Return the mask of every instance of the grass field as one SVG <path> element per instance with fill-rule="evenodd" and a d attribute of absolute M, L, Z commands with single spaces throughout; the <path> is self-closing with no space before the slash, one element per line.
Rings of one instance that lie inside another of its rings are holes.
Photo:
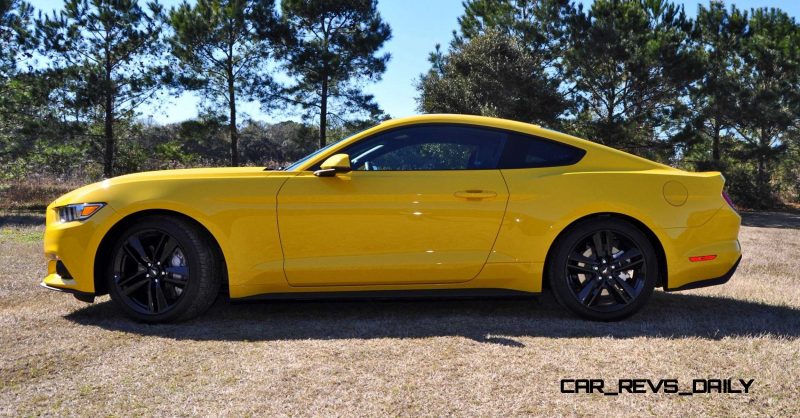
<path fill-rule="evenodd" d="M 800 416 L 800 216 L 785 214 L 746 214 L 741 239 L 745 257 L 730 283 L 715 288 L 667 294 L 658 291 L 645 311 L 627 321 L 607 324 L 584 322 L 567 315 L 547 295 L 535 300 L 465 300 L 394 302 L 295 302 L 236 304 L 221 299 L 203 318 L 179 325 L 151 326 L 134 323 L 121 316 L 105 297 L 90 306 L 68 297 L 37 286 L 45 271 L 41 250 L 42 218 L 34 215 L 0 216 L 0 414 L 5 415 L 429 415 L 511 416 L 516 415 L 743 415 Z M 592 394 L 560 394 L 561 378 L 677 378 L 684 390 L 696 378 L 755 378 L 750 394 L 709 394 L 690 396 L 659 394 L 625 394 L 615 397 Z"/>

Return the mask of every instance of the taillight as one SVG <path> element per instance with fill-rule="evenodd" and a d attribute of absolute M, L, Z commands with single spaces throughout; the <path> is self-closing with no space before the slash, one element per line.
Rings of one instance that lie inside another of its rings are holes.
<path fill-rule="evenodd" d="M 730 207 L 735 211 L 737 211 L 737 209 L 735 205 L 727 193 L 723 190 L 722 195 L 723 198 Z"/>

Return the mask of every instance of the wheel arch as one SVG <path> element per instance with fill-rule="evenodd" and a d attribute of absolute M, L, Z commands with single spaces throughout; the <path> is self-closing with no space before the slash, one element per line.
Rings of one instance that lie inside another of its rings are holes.
<path fill-rule="evenodd" d="M 106 232 L 97 248 L 94 259 L 93 274 L 94 287 L 96 296 L 107 294 L 108 290 L 104 274 L 107 264 L 110 260 L 110 255 L 114 242 L 121 236 L 124 231 L 138 220 L 145 217 L 157 215 L 168 216 L 182 219 L 191 223 L 197 227 L 199 231 L 207 235 L 213 245 L 213 249 L 217 254 L 222 264 L 220 269 L 222 274 L 223 288 L 226 289 L 228 282 L 228 271 L 224 253 L 217 239 L 206 226 L 194 218 L 183 213 L 172 210 L 164 209 L 146 209 L 129 214 L 119 220 Z"/>
<path fill-rule="evenodd" d="M 629 222 L 642 232 L 648 239 L 653 246 L 656 253 L 659 273 L 656 287 L 662 287 L 666 285 L 668 274 L 668 268 L 665 251 L 662 243 L 655 233 L 643 222 L 631 216 L 615 212 L 602 212 L 585 215 L 574 220 L 564 228 L 561 231 L 550 244 L 546 256 L 543 271 L 544 276 L 542 282 L 543 288 L 549 288 L 549 277 L 547 274 L 555 245 L 564 235 L 570 231 L 579 223 L 589 219 L 606 218 L 614 218 L 623 220 Z"/>

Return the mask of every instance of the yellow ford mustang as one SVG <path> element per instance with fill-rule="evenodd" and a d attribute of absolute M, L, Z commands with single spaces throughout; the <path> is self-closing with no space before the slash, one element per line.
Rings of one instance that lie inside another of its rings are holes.
<path fill-rule="evenodd" d="M 83 187 L 60 197 L 48 207 L 45 247 L 49 271 L 42 284 L 49 288 L 69 292 L 85 302 L 108 292 L 120 309 L 139 320 L 155 323 L 193 318 L 208 308 L 223 288 L 233 298 L 335 296 L 408 294 L 534 294 L 547 287 L 564 307 L 586 318 L 602 320 L 622 319 L 642 308 L 656 287 L 679 290 L 724 283 L 733 275 L 741 255 L 737 237 L 741 219 L 723 191 L 724 179 L 718 172 L 688 173 L 591 142 L 532 125 L 493 118 L 453 115 L 427 115 L 386 122 L 316 152 L 278 172 L 254 168 L 187 169 L 126 175 Z"/>

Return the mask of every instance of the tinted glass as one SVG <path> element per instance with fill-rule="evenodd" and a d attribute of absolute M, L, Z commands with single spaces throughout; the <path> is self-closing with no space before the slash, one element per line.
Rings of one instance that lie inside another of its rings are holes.
<path fill-rule="evenodd" d="M 584 155 L 586 151 L 569 145 L 537 137 L 522 134 L 510 133 L 506 142 L 506 148 L 500 163 L 500 169 L 549 167 L 571 165 L 577 163 Z"/>
<path fill-rule="evenodd" d="M 327 145 L 307 155 L 299 160 L 284 168 L 284 170 L 289 171 L 293 171 L 297 169 L 300 165 L 333 147 L 339 143 L 345 141 L 353 136 L 353 135 L 348 137 L 336 142 Z M 354 135 L 358 135 L 358 133 L 354 134 Z"/>
<path fill-rule="evenodd" d="M 350 156 L 352 168 L 358 171 L 412 171 L 435 170 L 467 170 L 496 169 L 507 134 L 501 131 L 462 126 L 442 125 L 426 125 L 397 129 L 383 133 L 353 145 L 342 151 Z"/>

